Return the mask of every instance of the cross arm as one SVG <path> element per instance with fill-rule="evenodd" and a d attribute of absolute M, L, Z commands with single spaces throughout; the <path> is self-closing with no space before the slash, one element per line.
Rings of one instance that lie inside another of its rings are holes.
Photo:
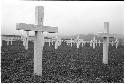
<path fill-rule="evenodd" d="M 16 30 L 20 30 L 29 31 L 38 31 L 38 29 L 36 25 L 23 23 L 17 23 L 16 26 Z"/>
<path fill-rule="evenodd" d="M 98 33 L 98 36 L 102 37 L 106 37 L 113 38 L 114 36 L 114 34 L 104 33 Z"/>
<path fill-rule="evenodd" d="M 58 32 L 58 28 L 56 27 L 44 26 L 42 30 L 45 32 L 53 33 L 57 33 Z"/>
<path fill-rule="evenodd" d="M 43 26 L 31 24 L 21 23 L 17 23 L 16 26 L 17 31 L 18 30 L 31 31 L 39 31 L 43 32 L 56 33 L 58 32 L 58 28 L 57 27 Z"/>

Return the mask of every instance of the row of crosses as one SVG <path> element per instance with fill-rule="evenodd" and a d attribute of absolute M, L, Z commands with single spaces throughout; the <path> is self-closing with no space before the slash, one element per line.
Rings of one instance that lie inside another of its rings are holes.
<path fill-rule="evenodd" d="M 82 47 L 86 45 L 86 43 L 89 43 L 91 47 L 93 47 L 94 50 L 95 48 L 95 46 L 100 46 L 103 42 L 102 43 L 99 39 L 99 41 L 95 40 L 95 36 L 93 39 L 94 40 L 88 41 L 84 41 L 83 39 L 79 39 L 77 36 L 77 39 L 73 40 L 72 38 L 69 40 L 61 40 L 61 37 L 60 39 L 56 33 L 56 36 L 51 39 L 44 39 L 44 42 L 48 42 L 49 44 L 49 46 L 54 45 L 55 42 L 55 49 L 59 49 L 57 48 L 63 43 L 61 42 L 66 42 L 68 46 L 71 46 L 72 48 L 74 42 L 77 46 L 78 49 L 80 45 L 80 43 Z M 28 42 L 29 38 L 28 40 L 29 32 L 30 31 L 26 31 L 27 35 L 25 36 L 21 34 L 21 38 L 20 39 L 16 39 L 17 40 L 19 40 L 23 41 L 23 45 L 27 51 L 28 49 Z M 3 39 L 1 40 L 5 40 L 7 42 L 7 46 L 12 45 L 12 42 L 16 40 L 13 38 L 14 37 L 8 37 L 10 38 Z M 116 47 L 117 48 L 119 44 L 119 42 L 116 37 L 116 40 L 113 42 L 114 41 L 108 42 L 112 45 L 110 46 L 114 46 L 115 43 Z"/>
<path fill-rule="evenodd" d="M 78 49 L 81 43 L 82 47 L 86 45 L 86 43 L 89 43 L 91 47 L 93 47 L 94 50 L 96 46 L 100 46 L 102 44 L 100 43 L 104 43 L 100 41 L 101 40 L 97 41 L 94 36 L 93 40 L 89 41 L 84 41 L 83 39 L 79 39 L 79 34 L 77 38 L 78 39 L 73 40 L 71 37 L 71 40 L 67 40 L 65 41 L 69 47 L 70 44 L 71 48 L 74 42 L 77 46 Z M 117 38 L 115 42 L 111 41 L 113 42 L 109 42 L 113 47 L 115 43 L 116 45 L 116 49 L 118 46 L 119 40 L 118 42 Z"/>
<path fill-rule="evenodd" d="M 58 32 L 58 28 L 57 27 L 53 27 L 45 26 L 43 24 L 44 11 L 44 7 L 42 6 L 37 6 L 35 9 L 36 22 L 35 26 L 34 24 L 31 24 L 19 23 L 16 25 L 16 29 L 19 30 L 29 31 L 33 31 L 35 32 L 34 43 L 34 73 L 38 75 L 42 75 L 42 54 L 44 43 L 44 39 L 43 32 L 46 32 L 44 31 L 51 33 L 56 33 Z M 110 37 L 114 37 L 114 35 L 113 34 L 109 34 L 109 22 L 104 22 L 104 27 L 105 31 L 106 32 L 97 34 L 103 38 L 103 60 L 102 60 L 104 64 L 108 64 L 108 53 L 109 39 Z M 79 48 L 79 47 L 81 40 L 79 40 L 79 35 L 78 38 L 75 40 L 77 44 L 77 48 Z M 57 49 L 60 44 L 61 46 L 61 42 L 60 41 L 62 40 L 57 40 L 54 42 L 58 45 L 56 47 Z M 72 39 L 70 41 L 72 47 L 72 45 L 73 40 Z M 96 42 L 95 39 L 94 37 L 94 42 Z M 55 38 L 58 39 L 58 37 Z"/>

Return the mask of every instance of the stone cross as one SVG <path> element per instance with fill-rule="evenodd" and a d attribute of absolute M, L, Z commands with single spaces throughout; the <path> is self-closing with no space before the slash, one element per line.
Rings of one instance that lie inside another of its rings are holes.
<path fill-rule="evenodd" d="M 51 40 L 49 38 L 49 47 L 50 45 Z"/>
<path fill-rule="evenodd" d="M 8 37 L 6 41 L 7 41 L 7 46 L 9 46 L 9 44 L 12 45 L 12 41 L 13 41 L 12 37 Z"/>
<path fill-rule="evenodd" d="M 57 47 L 60 46 L 62 42 L 61 38 L 59 38 L 59 37 L 56 33 L 55 45 L 55 49 L 59 48 Z"/>
<path fill-rule="evenodd" d="M 92 39 L 90 42 L 90 46 L 92 47 Z"/>
<path fill-rule="evenodd" d="M 43 32 L 55 33 L 58 32 L 58 28 L 56 27 L 45 26 L 43 25 L 44 11 L 44 7 L 42 6 L 36 6 L 35 11 L 35 18 L 36 22 L 35 20 L 36 24 L 34 25 L 35 24 L 30 24 L 20 23 L 16 24 L 16 29 L 19 30 L 30 31 L 34 31 L 35 32 L 34 43 L 34 74 L 38 75 L 42 75 L 42 54 L 44 43 L 44 39 Z"/>
<path fill-rule="evenodd" d="M 117 39 L 117 37 L 115 42 L 116 44 L 116 49 L 118 47 L 119 41 Z"/>
<path fill-rule="evenodd" d="M 29 31 L 26 31 L 26 35 L 25 42 L 26 40 L 25 45 L 25 49 L 28 50 L 28 43 L 29 35 Z"/>
<path fill-rule="evenodd" d="M 55 49 L 59 48 L 58 47 L 58 41 L 56 39 L 55 44 Z"/>
<path fill-rule="evenodd" d="M 114 44 L 113 40 L 111 43 L 112 47 Z"/>
<path fill-rule="evenodd" d="M 27 51 L 28 49 L 28 31 L 26 31 L 27 35 L 25 38 L 21 33 L 21 40 L 23 41 L 23 45 Z"/>
<path fill-rule="evenodd" d="M 85 42 L 86 43 L 83 39 L 81 40 L 82 46 L 82 47 L 85 46 Z"/>
<path fill-rule="evenodd" d="M 82 43 L 81 41 L 82 44 L 82 48 L 84 45 L 84 41 L 82 39 Z"/>
<path fill-rule="evenodd" d="M 80 44 L 79 34 L 77 36 L 76 43 L 78 49 Z"/>
<path fill-rule="evenodd" d="M 11 44 L 9 45 L 12 45 L 13 39 L 11 36 L 10 40 Z"/>
<path fill-rule="evenodd" d="M 71 38 L 70 43 L 72 48 L 73 43 L 73 39 Z"/>
<path fill-rule="evenodd" d="M 95 42 L 96 47 L 98 43 L 96 39 Z"/>
<path fill-rule="evenodd" d="M 93 49 L 95 49 L 96 41 L 94 36 L 93 41 L 92 45 L 93 43 Z"/>
<path fill-rule="evenodd" d="M 56 33 L 55 42 L 55 49 L 59 48 L 57 47 L 61 45 L 60 39 L 59 38 L 57 34 Z"/>
<path fill-rule="evenodd" d="M 66 44 L 69 45 L 69 40 L 68 41 L 67 39 Z"/>
<path fill-rule="evenodd" d="M 98 43 L 99 43 L 99 47 L 101 43 L 100 39 Z"/>
<path fill-rule="evenodd" d="M 53 37 L 51 42 L 53 46 L 54 44 L 55 39 Z"/>
<path fill-rule="evenodd" d="M 101 35 L 99 36 L 103 37 L 103 62 L 104 64 L 108 64 L 108 50 L 109 42 L 109 38 L 111 38 L 115 36 L 113 34 L 109 34 L 109 22 L 104 22 L 104 33 L 100 33 L 97 35 Z"/>
<path fill-rule="evenodd" d="M 7 47 L 9 44 L 9 40 L 7 40 Z"/>

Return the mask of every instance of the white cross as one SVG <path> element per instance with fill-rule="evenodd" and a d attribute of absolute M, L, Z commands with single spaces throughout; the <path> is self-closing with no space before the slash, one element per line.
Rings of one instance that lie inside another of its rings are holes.
<path fill-rule="evenodd" d="M 112 47 L 114 44 L 113 40 L 111 43 Z"/>
<path fill-rule="evenodd" d="M 95 36 L 93 39 L 92 45 L 93 43 L 93 49 L 95 49 L 95 44 L 96 46 L 95 42 L 96 44 Z"/>
<path fill-rule="evenodd" d="M 98 43 L 99 43 L 99 47 L 101 43 L 100 39 Z"/>
<path fill-rule="evenodd" d="M 73 39 L 71 37 L 70 44 L 72 48 L 73 43 Z"/>
<path fill-rule="evenodd" d="M 70 41 L 71 40 L 65 40 L 65 41 L 69 47 Z"/>
<path fill-rule="evenodd" d="M 84 45 L 84 41 L 82 39 L 82 43 L 81 41 L 82 44 L 82 48 Z"/>
<path fill-rule="evenodd" d="M 118 46 L 119 42 L 117 38 L 116 39 L 115 44 L 116 42 L 116 49 Z"/>
<path fill-rule="evenodd" d="M 59 45 L 59 42 L 58 39 L 59 41 L 58 36 L 56 33 L 55 40 L 55 49 L 57 49 Z"/>
<path fill-rule="evenodd" d="M 96 47 L 98 43 L 96 39 L 95 42 Z"/>
<path fill-rule="evenodd" d="M 113 34 L 109 34 L 109 22 L 104 22 L 104 33 L 99 33 L 98 35 L 102 37 L 103 37 L 103 62 L 104 64 L 108 64 L 108 50 L 109 42 L 109 38 L 111 38 L 115 36 Z"/>
<path fill-rule="evenodd" d="M 28 47 L 29 46 L 25 44 L 29 44 L 25 42 L 28 42 L 28 41 L 27 37 L 26 37 L 21 34 L 21 40 L 23 41 L 23 45 L 27 51 Z M 26 40 L 27 38 L 27 41 Z"/>
<path fill-rule="evenodd" d="M 90 44 L 91 48 L 92 46 L 93 41 L 91 39 Z"/>
<path fill-rule="evenodd" d="M 51 40 L 49 38 L 49 47 L 50 45 Z"/>
<path fill-rule="evenodd" d="M 9 41 L 7 41 L 7 47 L 9 45 Z"/>
<path fill-rule="evenodd" d="M 35 15 L 36 25 L 32 24 L 30 24 L 20 23 L 16 24 L 16 29 L 19 30 L 30 31 L 34 31 L 35 32 L 34 43 L 34 73 L 37 75 L 42 75 L 42 54 L 44 43 L 44 39 L 43 32 L 55 33 L 58 32 L 58 28 L 57 27 L 43 26 L 44 11 L 44 7 L 42 6 L 37 6 L 35 9 Z"/>
<path fill-rule="evenodd" d="M 79 38 L 79 33 L 77 36 L 76 43 L 78 49 L 79 47 L 79 46 L 81 42 L 81 40 Z"/>

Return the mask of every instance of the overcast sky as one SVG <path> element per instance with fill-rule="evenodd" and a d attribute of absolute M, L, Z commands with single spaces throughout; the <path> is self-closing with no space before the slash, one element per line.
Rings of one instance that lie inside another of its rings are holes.
<path fill-rule="evenodd" d="M 1 33 L 4 34 L 18 34 L 21 32 L 16 30 L 16 23 L 22 23 L 35 24 L 35 6 L 44 6 L 44 25 L 49 26 L 58 26 L 59 32 L 59 34 L 68 35 L 80 33 L 78 34 L 85 34 L 92 33 L 103 32 L 104 30 L 104 21 L 109 21 L 110 23 L 110 33 L 118 33 L 123 34 L 124 32 L 124 2 L 114 2 L 110 1 L 106 2 L 102 1 L 98 2 L 94 1 L 72 1 L 74 2 L 68 1 L 62 1 L 64 2 L 58 1 L 27 1 L 9 0 L 3 0 L 2 3 L 2 20 Z"/>

